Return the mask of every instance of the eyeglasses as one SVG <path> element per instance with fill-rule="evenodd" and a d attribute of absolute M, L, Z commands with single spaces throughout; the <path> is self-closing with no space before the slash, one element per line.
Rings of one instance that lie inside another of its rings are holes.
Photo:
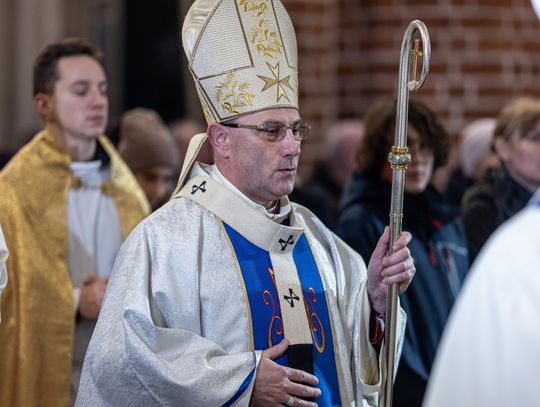
<path fill-rule="evenodd" d="M 308 138 L 311 127 L 308 123 L 303 122 L 299 122 L 289 126 L 282 123 L 277 123 L 258 125 L 253 125 L 233 123 L 220 123 L 224 126 L 234 128 L 242 128 L 249 129 L 261 132 L 265 139 L 270 142 L 278 142 L 284 139 L 289 129 L 290 129 L 296 141 L 302 141 Z"/>

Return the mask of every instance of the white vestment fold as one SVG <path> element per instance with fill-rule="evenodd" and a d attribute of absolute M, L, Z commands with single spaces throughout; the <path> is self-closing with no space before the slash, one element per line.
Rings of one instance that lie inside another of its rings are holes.
<path fill-rule="evenodd" d="M 476 260 L 448 321 L 434 365 L 423 405 L 427 407 L 465 407 L 488 406 L 492 407 L 521 406 L 540 406 L 540 389 L 538 382 L 540 371 L 540 189 L 530 205 L 506 222 L 492 235 Z"/>

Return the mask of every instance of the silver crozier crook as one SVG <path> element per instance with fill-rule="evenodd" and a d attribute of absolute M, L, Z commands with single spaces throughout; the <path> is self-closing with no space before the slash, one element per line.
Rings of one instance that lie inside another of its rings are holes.
<path fill-rule="evenodd" d="M 407 144 L 408 105 L 409 99 L 409 92 L 418 90 L 423 84 L 428 73 L 431 51 L 428 31 L 424 23 L 419 20 L 414 20 L 408 26 L 402 42 L 399 73 L 399 82 L 394 145 L 388 157 L 393 172 L 389 226 L 390 230 L 390 239 L 388 249 L 388 255 L 392 255 L 394 242 L 398 239 L 402 228 L 404 183 L 406 170 L 411 158 Z M 388 289 L 386 304 L 385 343 L 384 347 L 386 366 L 383 382 L 383 390 L 380 407 L 392 407 L 393 384 L 396 346 L 397 305 L 398 293 L 398 284 L 392 284 Z M 422 56 L 422 73 L 417 81 L 418 57 Z M 417 31 L 419 31 L 423 50 L 420 50 L 420 39 L 413 40 Z M 414 62 L 411 70 L 411 55 Z"/>

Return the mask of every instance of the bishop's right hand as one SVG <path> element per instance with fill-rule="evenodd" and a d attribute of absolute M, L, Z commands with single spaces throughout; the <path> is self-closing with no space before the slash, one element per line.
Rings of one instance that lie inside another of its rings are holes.
<path fill-rule="evenodd" d="M 283 339 L 280 343 L 269 348 L 263 351 L 259 365 L 257 369 L 252 399 L 253 406 L 284 405 L 298 407 L 316 407 L 317 403 L 304 400 L 303 398 L 315 398 L 321 396 L 321 390 L 315 387 L 319 381 L 317 377 L 301 370 L 295 369 L 277 364 L 274 360 L 284 354 L 288 346 L 288 339 Z"/>

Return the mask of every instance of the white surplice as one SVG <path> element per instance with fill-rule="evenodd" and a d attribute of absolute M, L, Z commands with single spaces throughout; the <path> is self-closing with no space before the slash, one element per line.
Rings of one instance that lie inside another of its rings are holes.
<path fill-rule="evenodd" d="M 103 167 L 101 160 L 85 162 L 71 162 L 70 167 L 73 175 L 80 179 L 81 187 L 69 189 L 67 200 L 68 222 L 68 268 L 73 286 L 74 308 L 74 314 L 78 309 L 81 288 L 89 277 L 97 277 L 104 279 L 109 277 L 115 259 L 122 242 L 121 228 L 117 210 L 113 197 L 103 193 L 101 186 L 103 182 L 110 179 L 110 171 L 107 166 Z M 85 355 L 95 325 L 95 321 L 80 318 L 76 324 L 73 348 L 71 387 L 73 402 L 76 396 Z"/>
<path fill-rule="evenodd" d="M 540 387 L 538 383 L 540 370 L 540 189 L 531 204 L 500 227 L 489 240 L 474 264 L 453 310 L 445 330 L 432 372 L 424 402 L 424 407 L 475 407 L 540 406 Z"/>
<path fill-rule="evenodd" d="M 85 361 L 77 402 L 78 406 L 128 405 L 133 406 L 173 405 L 190 406 L 249 405 L 261 350 L 254 350 L 251 315 L 237 259 L 227 236 L 221 219 L 202 205 L 189 198 L 187 193 L 176 197 L 139 224 L 122 246 L 110 279 L 105 300 Z M 367 338 L 370 310 L 366 288 L 366 267 L 362 258 L 331 232 L 308 209 L 291 203 L 291 230 L 301 230 L 305 235 L 313 252 L 325 291 L 331 325 L 341 404 L 351 406 L 376 405 L 380 384 L 379 357 Z M 269 220 L 263 208 L 251 203 L 245 208 L 246 199 L 231 192 L 229 187 L 229 195 L 222 198 L 221 210 L 241 219 L 243 230 L 258 230 L 256 240 L 278 240 L 264 227 Z M 196 166 L 191 176 L 202 176 L 222 186 L 228 187 L 214 167 Z M 400 352 L 406 316 L 401 312 L 398 319 L 398 358 Z M 273 222 L 276 228 L 288 228 Z"/>

